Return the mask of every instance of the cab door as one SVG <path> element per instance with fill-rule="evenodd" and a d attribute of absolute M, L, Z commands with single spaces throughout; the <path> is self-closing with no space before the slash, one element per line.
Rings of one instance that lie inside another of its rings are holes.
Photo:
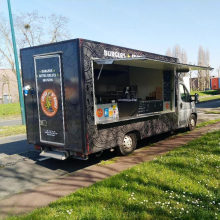
<path fill-rule="evenodd" d="M 188 125 L 189 115 L 190 117 L 191 111 L 192 106 L 191 99 L 190 95 L 187 89 L 184 84 L 180 83 L 179 86 L 179 115 L 179 127 L 184 127 Z"/>

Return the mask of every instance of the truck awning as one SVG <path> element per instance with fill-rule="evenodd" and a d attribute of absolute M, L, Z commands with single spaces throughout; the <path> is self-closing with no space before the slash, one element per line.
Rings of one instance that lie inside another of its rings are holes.
<path fill-rule="evenodd" d="M 175 68 L 177 72 L 188 72 L 191 70 L 213 70 L 213 68 L 209 67 L 199 66 L 187 64 L 179 63 L 172 63 L 164 61 L 149 59 L 145 57 L 137 57 L 136 58 L 132 58 L 112 59 L 94 59 L 94 62 L 99 65 L 112 65 L 110 64 L 122 65 L 138 67 L 155 69 L 168 70 L 175 70 Z"/>

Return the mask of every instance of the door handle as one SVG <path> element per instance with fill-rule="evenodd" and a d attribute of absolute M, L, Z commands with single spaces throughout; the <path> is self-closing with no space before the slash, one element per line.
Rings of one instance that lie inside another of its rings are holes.
<path fill-rule="evenodd" d="M 45 120 L 40 120 L 40 126 L 47 126 L 47 121 Z"/>
<path fill-rule="evenodd" d="M 183 104 L 181 102 L 180 105 L 180 109 L 182 109 Z"/>

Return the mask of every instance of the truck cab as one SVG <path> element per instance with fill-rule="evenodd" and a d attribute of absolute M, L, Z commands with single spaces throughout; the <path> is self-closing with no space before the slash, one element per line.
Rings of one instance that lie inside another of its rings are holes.
<path fill-rule="evenodd" d="M 190 130 L 194 130 L 196 126 L 197 118 L 197 112 L 195 104 L 198 100 L 198 94 L 192 95 L 191 96 L 187 88 L 183 82 L 179 82 L 179 89 L 178 105 L 180 105 L 176 107 L 178 107 L 178 119 L 179 127 L 186 127 Z"/>

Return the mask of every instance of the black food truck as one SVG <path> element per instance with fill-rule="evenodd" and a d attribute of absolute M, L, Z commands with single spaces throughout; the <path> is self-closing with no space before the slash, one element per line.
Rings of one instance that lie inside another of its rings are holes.
<path fill-rule="evenodd" d="M 208 67 L 196 66 L 179 63 L 177 58 L 160 55 L 82 39 L 75 39 L 66 41 L 21 49 L 21 63 L 26 117 L 27 137 L 28 142 L 34 144 L 36 150 L 41 150 L 41 156 L 49 157 L 63 160 L 69 157 L 85 159 L 91 154 L 116 147 L 122 155 L 126 155 L 134 151 L 138 140 L 143 138 L 184 127 L 188 127 L 191 131 L 196 127 L 197 113 L 195 106 L 196 97 L 190 96 L 186 87 L 180 80 L 181 74 L 193 70 L 212 70 Z"/>

